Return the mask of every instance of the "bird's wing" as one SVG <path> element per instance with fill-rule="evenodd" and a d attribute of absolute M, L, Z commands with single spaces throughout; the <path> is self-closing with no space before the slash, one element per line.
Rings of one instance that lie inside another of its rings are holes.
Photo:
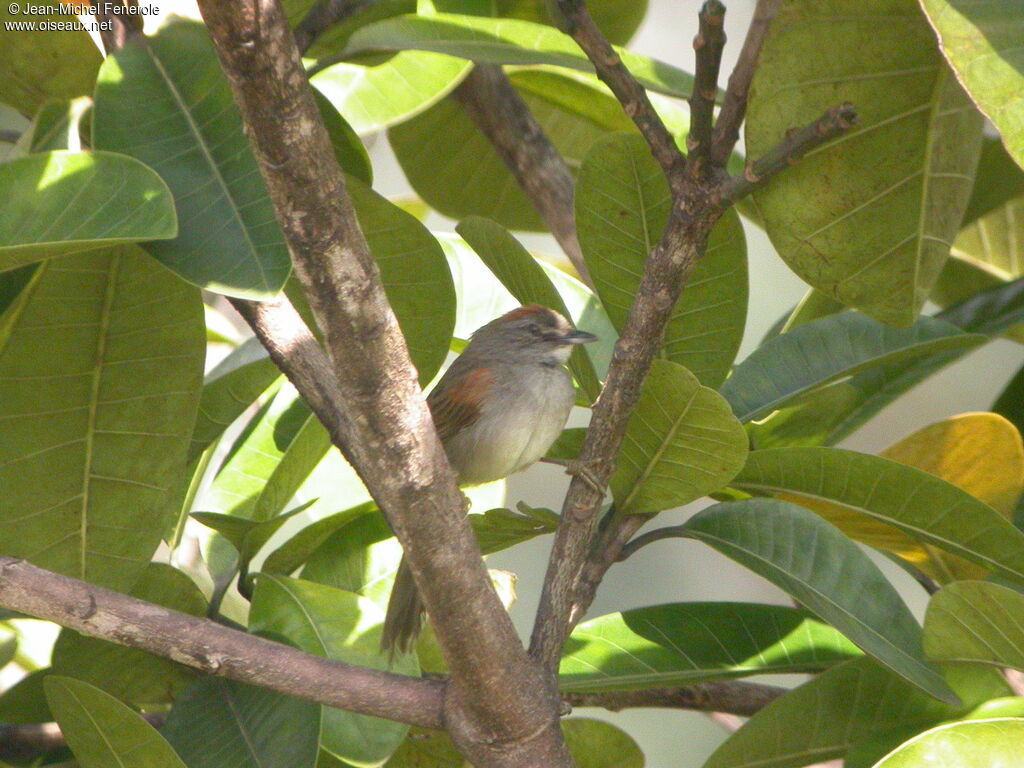
<path fill-rule="evenodd" d="M 453 378 L 449 381 L 443 380 L 430 394 L 427 399 L 439 436 L 443 442 L 461 430 L 473 424 L 480 416 L 480 404 L 487 395 L 493 384 L 492 371 L 487 368 L 476 368 Z"/>

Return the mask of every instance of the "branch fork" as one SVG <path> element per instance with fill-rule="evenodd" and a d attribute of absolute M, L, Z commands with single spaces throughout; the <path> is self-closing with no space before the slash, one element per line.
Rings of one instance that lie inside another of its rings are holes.
<path fill-rule="evenodd" d="M 781 0 L 759 0 L 718 118 L 714 120 L 714 103 L 724 43 L 724 7 L 719 0 L 707 0 L 699 13 L 699 32 L 695 40 L 696 64 L 688 144 L 689 156 L 684 158 L 641 87 L 625 67 L 609 58 L 610 46 L 592 20 L 582 0 L 556 0 L 561 16 L 560 27 L 572 36 L 638 128 L 664 172 L 674 200 L 666 230 L 645 264 L 638 292 L 618 342 L 601 397 L 597 400 L 579 458 L 590 468 L 593 480 L 607 485 L 626 426 L 674 306 L 692 270 L 703 255 L 710 230 L 731 204 L 748 194 L 808 152 L 849 129 L 857 118 L 851 104 L 835 107 L 809 126 L 790 132 L 778 146 L 733 178 L 724 169 L 736 144 L 759 51 Z M 529 650 L 553 675 L 568 634 L 590 606 L 600 581 L 648 517 L 612 514 L 598 536 L 596 523 L 603 497 L 580 478 L 574 478 L 564 503 Z"/>

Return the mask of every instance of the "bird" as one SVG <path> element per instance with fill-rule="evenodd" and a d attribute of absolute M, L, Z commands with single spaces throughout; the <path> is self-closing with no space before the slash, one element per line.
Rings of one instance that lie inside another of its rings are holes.
<path fill-rule="evenodd" d="M 470 487 L 502 479 L 525 469 L 540 460 L 563 430 L 576 398 L 573 382 L 565 366 L 574 346 L 597 341 L 596 335 L 577 329 L 559 312 L 538 304 L 527 304 L 505 313 L 475 331 L 463 352 L 455 359 L 426 399 L 444 450 L 461 487 Z M 396 652 L 409 652 L 419 632 L 424 610 L 410 570 L 403 557 L 391 593 L 381 637 L 381 648 L 393 658 Z"/>

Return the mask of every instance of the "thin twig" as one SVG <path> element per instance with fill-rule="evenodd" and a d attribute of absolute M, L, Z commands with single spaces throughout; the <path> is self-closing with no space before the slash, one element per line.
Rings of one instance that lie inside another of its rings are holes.
<path fill-rule="evenodd" d="M 156 605 L 33 566 L 25 560 L 0 556 L 0 605 L 42 619 L 49 620 L 87 635 L 169 659 L 203 672 L 262 687 L 329 706 L 430 728 L 442 728 L 444 684 L 337 662 Z"/>
<path fill-rule="evenodd" d="M 573 202 L 574 196 L 574 180 L 564 160 L 552 144 L 500 66 L 478 63 L 451 95 L 459 102 L 497 151 L 560 245 L 582 280 L 593 289 L 593 285 L 577 239 Z"/>
<path fill-rule="evenodd" d="M 696 58 L 695 74 L 693 91 L 690 100 L 690 129 L 687 141 L 688 157 L 687 164 L 689 173 L 696 178 L 702 177 L 711 156 L 714 108 L 718 90 L 718 78 L 725 41 L 724 26 L 725 8 L 719 0 L 707 0 L 700 10 L 698 33 L 693 42 Z"/>
<path fill-rule="evenodd" d="M 745 116 L 750 87 L 762 47 L 770 25 L 783 0 L 757 0 L 756 7 L 735 67 L 729 79 L 722 106 L 713 132 L 711 161 L 714 166 L 724 168 L 739 138 L 739 129 Z"/>
<path fill-rule="evenodd" d="M 573 626 L 583 618 L 595 598 L 599 586 L 608 570 L 622 558 L 620 554 L 638 530 L 651 519 L 653 515 L 626 515 L 610 512 L 605 520 L 606 524 L 599 534 L 581 571 L 578 583 L 573 595 L 573 604 L 569 626 Z"/>
<path fill-rule="evenodd" d="M 626 545 L 622 547 L 615 560 L 620 562 L 625 560 L 643 547 L 656 541 L 680 536 L 684 526 L 670 526 L 654 530 L 637 537 L 629 541 Z"/>
<path fill-rule="evenodd" d="M 710 712 L 720 712 L 747 717 L 753 715 L 788 691 L 781 687 L 741 681 L 705 682 L 690 686 L 657 688 L 629 691 L 615 691 L 592 693 L 570 693 L 564 695 L 564 700 L 574 707 L 599 707 L 612 711 L 618 711 L 629 708 L 671 708 Z"/>
<path fill-rule="evenodd" d="M 807 126 L 789 131 L 783 141 L 763 156 L 748 166 L 743 173 L 725 180 L 714 193 L 717 204 L 725 205 L 748 195 L 783 169 L 794 164 L 809 151 L 844 133 L 857 122 L 857 113 L 851 104 L 845 103 L 829 110 L 817 120 Z"/>
<path fill-rule="evenodd" d="M 681 173 L 685 160 L 674 139 L 654 109 L 645 90 L 627 69 L 616 52 L 592 19 L 583 0 L 557 0 L 557 7 L 560 12 L 559 26 L 562 30 L 571 35 L 593 64 L 597 75 L 610 89 L 622 106 L 626 115 L 632 119 L 649 145 L 653 156 L 661 166 L 671 185 L 682 182 Z"/>

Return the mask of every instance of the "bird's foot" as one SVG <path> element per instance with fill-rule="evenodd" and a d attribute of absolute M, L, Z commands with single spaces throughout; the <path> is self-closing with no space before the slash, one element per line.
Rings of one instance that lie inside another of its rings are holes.
<path fill-rule="evenodd" d="M 588 462 L 575 459 L 566 463 L 566 473 L 574 477 L 578 477 L 586 483 L 590 488 L 603 497 L 606 491 L 605 485 L 599 482 L 595 474 L 591 471 L 591 467 L 596 464 L 598 460 L 592 460 Z"/>

